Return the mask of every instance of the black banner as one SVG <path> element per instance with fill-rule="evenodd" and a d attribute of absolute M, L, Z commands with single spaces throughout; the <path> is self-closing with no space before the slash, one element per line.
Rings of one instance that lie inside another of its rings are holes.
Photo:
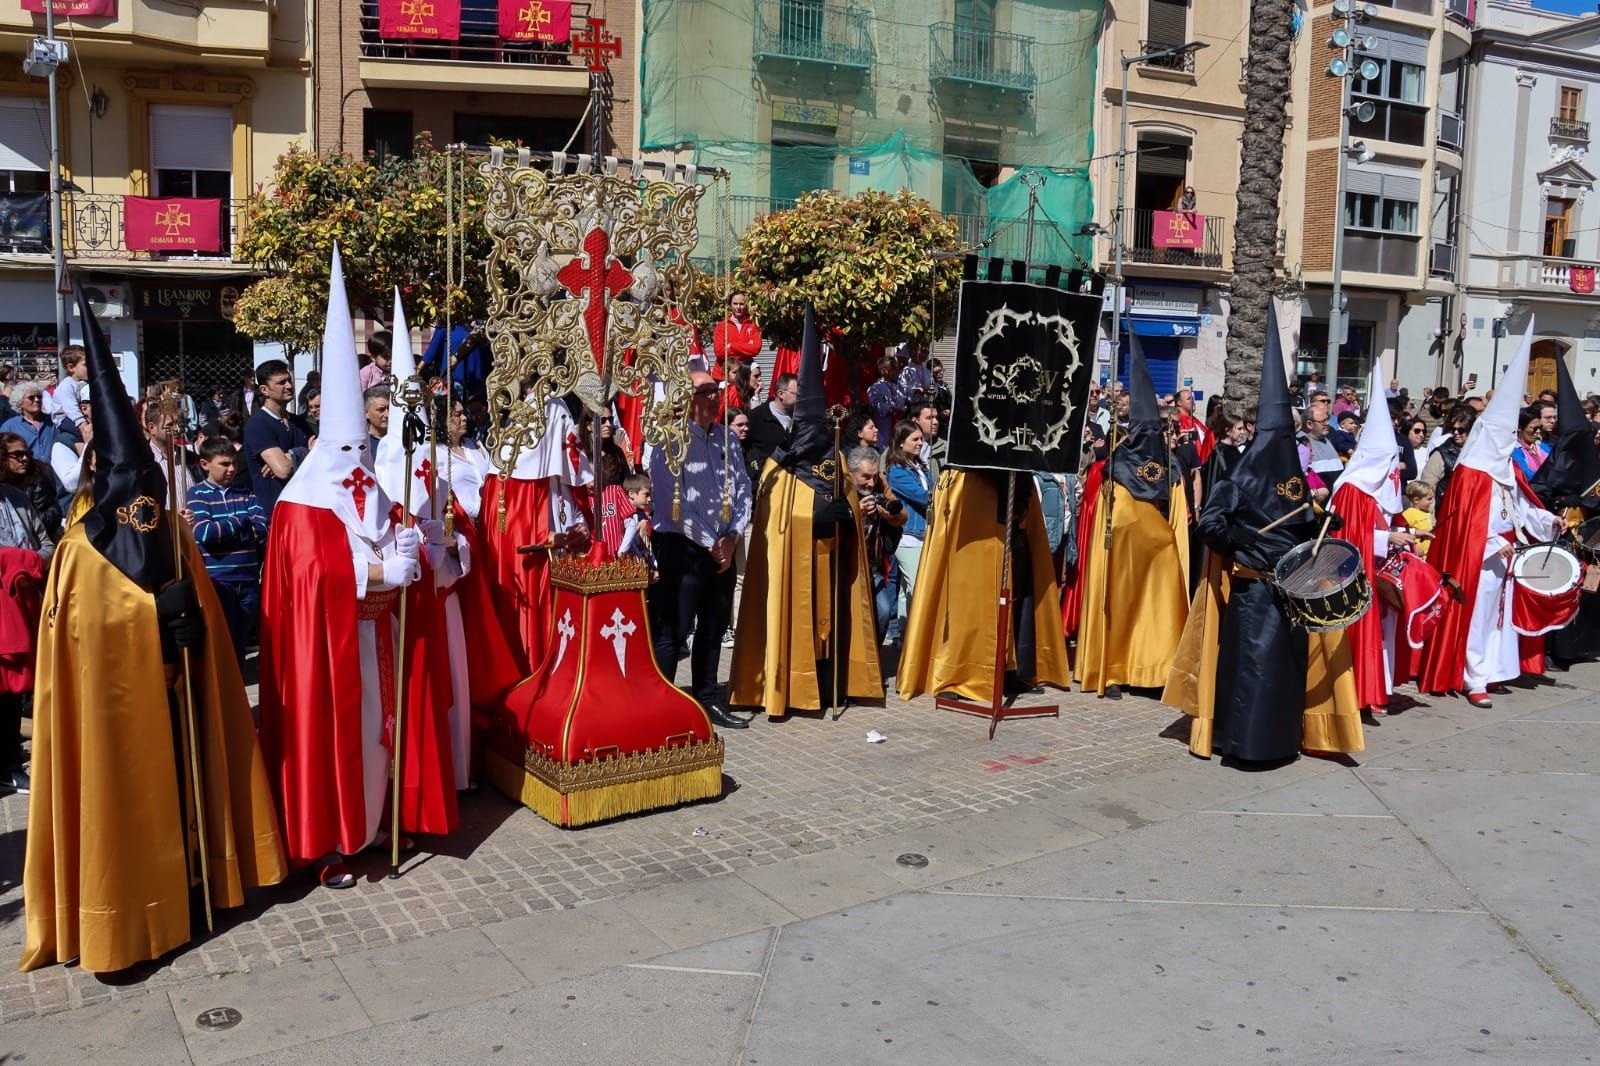
<path fill-rule="evenodd" d="M 1088 389 L 1095 367 L 1096 330 L 1102 307 L 1101 298 L 1030 283 L 968 280 L 961 283 L 948 461 L 951 466 L 1030 472 L 1076 473 L 1079 468 Z"/>

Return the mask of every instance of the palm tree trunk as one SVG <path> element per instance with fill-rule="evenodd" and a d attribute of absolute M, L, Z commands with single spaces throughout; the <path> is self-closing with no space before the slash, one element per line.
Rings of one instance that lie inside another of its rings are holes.
<path fill-rule="evenodd" d="M 1268 304 L 1277 282 L 1276 266 L 1282 169 L 1293 42 L 1293 0 L 1251 0 L 1245 96 L 1245 122 L 1241 140 L 1231 298 L 1225 364 L 1225 396 L 1233 408 L 1247 408 L 1255 403 L 1260 380 Z"/>

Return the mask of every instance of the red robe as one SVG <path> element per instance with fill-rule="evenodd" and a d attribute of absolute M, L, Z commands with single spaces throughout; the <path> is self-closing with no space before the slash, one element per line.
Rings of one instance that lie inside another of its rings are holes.
<path fill-rule="evenodd" d="M 536 668 L 543 662 L 547 648 L 552 603 L 548 551 L 518 554 L 520 546 L 549 544 L 553 535 L 550 524 L 550 488 L 548 479 L 525 480 L 491 475 L 485 481 L 479 517 L 483 543 L 482 569 L 494 588 L 491 595 L 496 615 L 507 634 L 518 634 L 522 662 Z M 502 492 L 505 500 L 504 529 L 501 525 Z"/>
<path fill-rule="evenodd" d="M 485 708 L 498 705 L 506 693 L 530 673 L 520 645 L 509 636 L 517 630 L 503 625 L 496 609 L 494 575 L 490 567 L 483 526 L 469 518 L 457 500 L 455 504 L 455 530 L 466 538 L 472 566 L 454 587 L 461 601 L 461 612 L 470 659 L 469 679 L 471 704 L 475 708 Z"/>
<path fill-rule="evenodd" d="M 1439 507 L 1434 541 L 1427 558 L 1442 574 L 1455 580 L 1461 588 L 1460 602 L 1447 591 L 1439 623 L 1423 652 L 1417 687 L 1425 693 L 1438 695 L 1460 690 L 1464 683 L 1466 646 L 1487 540 L 1488 519 L 1495 481 L 1487 474 L 1475 468 L 1457 465 Z"/>
<path fill-rule="evenodd" d="M 1072 582 L 1063 589 L 1062 598 L 1063 631 L 1069 640 L 1075 637 L 1080 624 L 1089 538 L 1095 535 L 1103 535 L 1103 531 L 1097 530 L 1095 519 L 1104 481 L 1106 462 L 1102 460 L 1092 464 L 1083 479 L 1083 491 L 1077 525 L 1078 560 L 1077 571 Z"/>
<path fill-rule="evenodd" d="M 847 366 L 848 360 L 834 348 L 825 358 L 823 370 L 823 388 L 830 405 L 851 406 L 850 374 Z M 776 398 L 776 380 L 785 373 L 799 375 L 800 353 L 798 349 L 782 346 L 775 349 L 775 359 L 768 385 L 768 399 Z"/>
<path fill-rule="evenodd" d="M 1380 608 L 1375 602 L 1347 631 L 1353 662 L 1358 705 L 1362 708 L 1387 708 L 1389 693 L 1386 683 L 1385 654 Z M 1354 545 L 1360 551 L 1369 589 L 1376 589 L 1376 568 L 1373 539 L 1380 517 L 1376 501 L 1366 492 L 1348 483 L 1337 488 L 1331 502 L 1333 510 L 1342 518 L 1342 527 L 1331 535 Z"/>
<path fill-rule="evenodd" d="M 368 841 L 362 746 L 362 696 L 355 573 L 344 523 L 331 511 L 294 503 L 281 503 L 274 509 L 263 576 L 260 634 L 260 740 L 269 775 L 284 822 L 284 840 L 291 863 L 306 865 L 335 850 L 353 854 Z M 447 656 L 441 615 L 435 635 L 425 604 L 431 597 L 431 576 L 425 573 L 407 610 L 419 623 L 407 626 L 408 692 L 403 753 L 402 827 L 412 831 L 449 832 L 457 820 L 448 732 L 449 682 L 447 668 L 440 689 L 423 646 L 430 643 Z"/>

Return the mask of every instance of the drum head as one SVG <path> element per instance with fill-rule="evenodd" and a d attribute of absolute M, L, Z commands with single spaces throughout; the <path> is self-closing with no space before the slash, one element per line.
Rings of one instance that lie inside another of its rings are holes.
<path fill-rule="evenodd" d="M 1512 573 L 1518 583 L 1538 592 L 1551 595 L 1563 593 L 1575 587 L 1581 582 L 1583 574 L 1582 564 L 1574 553 L 1559 546 L 1540 545 L 1519 550 L 1513 561 Z"/>
<path fill-rule="evenodd" d="M 1364 573 L 1360 553 L 1354 545 L 1341 540 L 1325 539 L 1313 558 L 1314 542 L 1306 542 L 1292 548 L 1280 560 L 1275 570 L 1275 582 L 1285 594 L 1302 597 L 1318 597 L 1337 590 L 1350 583 L 1356 574 Z"/>

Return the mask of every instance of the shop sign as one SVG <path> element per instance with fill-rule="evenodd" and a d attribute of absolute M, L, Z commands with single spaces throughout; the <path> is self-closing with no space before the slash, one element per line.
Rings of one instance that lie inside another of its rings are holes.
<path fill-rule="evenodd" d="M 1201 289 L 1179 286 L 1155 285 L 1139 282 L 1132 285 L 1132 308 L 1135 313 L 1140 312 L 1167 315 L 1199 316 L 1201 303 Z"/>
<path fill-rule="evenodd" d="M 239 282 L 181 279 L 172 281 L 136 283 L 134 317 L 143 320 L 232 321 L 235 304 L 243 288 Z"/>

